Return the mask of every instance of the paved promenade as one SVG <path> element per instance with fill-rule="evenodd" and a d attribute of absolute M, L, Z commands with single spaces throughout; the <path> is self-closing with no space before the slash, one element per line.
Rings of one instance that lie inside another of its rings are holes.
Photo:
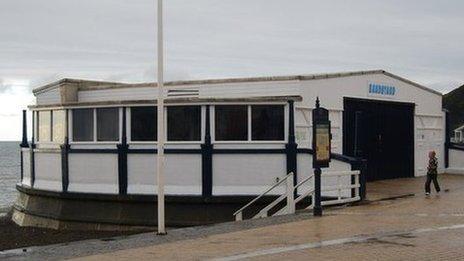
<path fill-rule="evenodd" d="M 424 197 L 423 192 L 424 178 L 404 179 L 369 183 L 368 191 L 370 203 L 357 206 L 333 208 L 325 211 L 324 216 L 320 218 L 315 218 L 308 214 L 301 214 L 290 217 L 266 219 L 257 222 L 268 222 L 266 226 L 254 225 L 236 230 L 229 227 L 239 223 L 231 223 L 224 232 L 206 233 L 196 238 L 186 234 L 187 239 L 163 243 L 162 241 L 142 246 L 136 244 L 130 246 L 135 237 L 124 244 L 118 250 L 99 249 L 100 254 L 77 252 L 69 255 L 81 260 L 209 260 L 356 260 L 449 260 L 464 259 L 464 176 L 443 175 L 440 179 L 443 190 L 440 196 Z M 84 246 L 74 245 L 78 248 Z M 171 234 L 177 234 L 173 230 Z"/>

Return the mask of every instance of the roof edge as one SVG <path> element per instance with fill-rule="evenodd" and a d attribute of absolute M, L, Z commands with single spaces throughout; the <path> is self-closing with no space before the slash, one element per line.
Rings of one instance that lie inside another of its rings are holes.
<path fill-rule="evenodd" d="M 165 82 L 165 86 L 175 86 L 198 85 L 221 84 L 227 83 L 258 82 L 283 81 L 296 81 L 313 80 L 355 76 L 375 74 L 382 74 L 393 78 L 432 93 L 442 96 L 443 94 L 440 92 L 407 79 L 381 69 L 376 70 L 354 71 L 320 74 L 297 75 L 289 76 L 270 76 L 256 77 L 234 78 L 209 79 L 199 80 L 191 80 L 173 81 Z M 156 87 L 157 83 L 150 82 L 142 83 L 131 83 L 117 82 L 101 81 L 65 78 L 58 81 L 37 88 L 33 90 L 34 94 L 56 88 L 66 83 L 79 84 L 80 90 L 92 90 L 118 88 L 137 87 Z"/>
<path fill-rule="evenodd" d="M 99 80 L 88 80 L 84 79 L 66 78 L 62 78 L 62 79 L 55 81 L 52 82 L 42 86 L 37 87 L 32 90 L 33 94 L 37 94 L 46 91 L 57 88 L 64 84 L 74 84 L 91 85 L 95 84 L 96 85 L 128 85 L 129 83 L 118 82 L 114 82 Z"/>

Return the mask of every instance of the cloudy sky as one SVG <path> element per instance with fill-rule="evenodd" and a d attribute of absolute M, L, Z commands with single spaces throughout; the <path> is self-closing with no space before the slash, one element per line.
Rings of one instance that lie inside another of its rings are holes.
<path fill-rule="evenodd" d="M 298 74 L 373 69 L 384 69 L 440 91 L 445 92 L 464 84 L 464 0 L 386 0 L 382 1 L 362 0 L 353 1 L 337 0 L 320 1 L 305 0 L 165 0 L 166 62 L 166 80 Z M 0 140 L 20 140 L 20 111 L 35 100 L 29 90 L 42 84 L 65 77 L 140 82 L 155 81 L 155 20 L 155 0 L 0 0 Z"/>

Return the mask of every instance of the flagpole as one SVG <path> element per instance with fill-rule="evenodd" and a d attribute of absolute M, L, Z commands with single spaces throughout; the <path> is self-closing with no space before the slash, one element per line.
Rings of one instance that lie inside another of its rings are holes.
<path fill-rule="evenodd" d="M 164 130 L 165 130 L 164 123 L 164 61 L 163 34 L 163 0 L 158 0 L 157 21 L 157 53 L 158 71 L 157 75 L 158 85 L 157 114 L 157 202 L 158 220 L 157 224 L 158 230 L 157 235 L 166 235 L 165 224 L 165 213 L 164 190 L 164 143 L 165 139 Z"/>

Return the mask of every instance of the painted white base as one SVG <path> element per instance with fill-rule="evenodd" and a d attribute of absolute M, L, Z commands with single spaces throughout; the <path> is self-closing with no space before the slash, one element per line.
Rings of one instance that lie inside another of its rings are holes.
<path fill-rule="evenodd" d="M 213 195 L 219 196 L 220 195 L 254 195 L 261 194 L 272 186 L 272 184 L 267 185 L 269 186 L 214 186 L 213 189 Z M 285 184 L 283 185 L 275 188 L 267 195 L 280 195 L 284 193 L 286 188 Z"/>
<path fill-rule="evenodd" d="M 447 174 L 453 174 L 464 175 L 464 168 L 447 168 L 446 171 Z"/>
<path fill-rule="evenodd" d="M 165 194 L 170 195 L 200 195 L 202 194 L 202 190 L 201 186 L 183 186 L 169 185 L 165 185 Z M 135 184 L 131 184 L 129 185 L 128 186 L 128 194 L 132 194 L 149 195 L 157 194 L 157 186 L 153 185 Z"/>
<path fill-rule="evenodd" d="M 78 183 L 70 183 L 68 189 L 69 192 L 77 192 L 90 193 L 111 194 L 118 194 L 119 190 L 119 189 L 117 185 L 107 184 L 98 184 Z"/>

